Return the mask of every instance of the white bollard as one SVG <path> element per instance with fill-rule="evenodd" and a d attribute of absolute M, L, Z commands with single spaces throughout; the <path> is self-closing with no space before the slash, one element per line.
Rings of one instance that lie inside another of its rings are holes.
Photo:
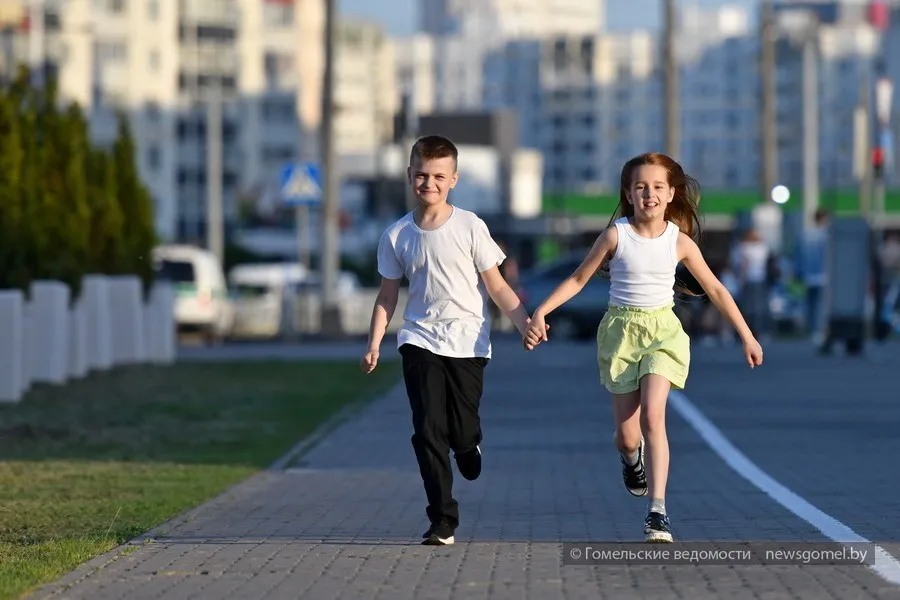
<path fill-rule="evenodd" d="M 32 317 L 32 303 L 27 301 L 23 305 L 23 327 L 22 331 L 23 335 L 23 349 L 22 366 L 21 393 L 26 393 L 31 387 L 35 370 L 36 356 L 34 345 L 34 337 L 32 329 L 32 324 L 34 320 Z"/>
<path fill-rule="evenodd" d="M 83 306 L 86 330 L 87 356 L 87 369 L 108 370 L 112 365 L 112 337 L 110 309 L 109 279 L 102 275 L 87 275 L 82 280 L 82 288 L 81 299 Z"/>
<path fill-rule="evenodd" d="M 148 302 L 142 302 L 142 311 L 143 345 L 144 343 L 143 354 L 146 361 L 151 363 L 155 362 L 157 349 L 159 345 L 160 332 L 158 330 L 158 320 L 156 308 L 152 301 L 152 297 Z"/>
<path fill-rule="evenodd" d="M 69 342 L 68 364 L 69 376 L 76 379 L 84 377 L 87 372 L 87 354 L 88 350 L 85 303 L 82 295 L 69 310 L 70 337 Z"/>
<path fill-rule="evenodd" d="M 175 295 L 172 285 L 168 282 L 156 282 L 152 290 L 150 303 L 156 323 L 155 330 L 155 345 L 152 360 L 159 364 L 170 364 L 175 361 L 176 351 L 176 328 L 174 314 Z"/>
<path fill-rule="evenodd" d="M 113 364 L 133 364 L 142 361 L 144 330 L 141 295 L 141 280 L 135 276 L 117 276 L 109 278 L 110 290 L 110 309 L 112 336 L 112 348 Z"/>
<path fill-rule="evenodd" d="M 0 330 L 3 334 L 0 338 L 0 402 L 17 402 L 21 399 L 25 386 L 24 327 L 24 296 L 20 290 L 0 290 Z"/>
<path fill-rule="evenodd" d="M 31 331 L 33 344 L 32 349 L 36 359 L 33 364 L 33 379 L 37 382 L 57 384 L 65 383 L 68 378 L 69 324 L 69 312 L 70 290 L 64 283 L 56 281 L 34 281 L 31 287 Z"/>

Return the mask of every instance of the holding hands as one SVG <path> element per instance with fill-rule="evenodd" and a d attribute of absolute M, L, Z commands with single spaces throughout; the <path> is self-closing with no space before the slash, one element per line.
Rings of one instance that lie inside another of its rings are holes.
<path fill-rule="evenodd" d="M 523 336 L 523 344 L 526 350 L 530 351 L 543 342 L 548 341 L 548 337 L 547 333 L 550 327 L 546 324 L 542 315 L 534 315 L 528 322 L 528 327 Z"/>

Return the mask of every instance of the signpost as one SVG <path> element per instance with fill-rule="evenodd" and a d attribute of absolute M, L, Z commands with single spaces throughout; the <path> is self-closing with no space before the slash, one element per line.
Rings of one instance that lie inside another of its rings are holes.
<path fill-rule="evenodd" d="M 281 200 L 285 205 L 295 207 L 298 250 L 298 259 L 303 266 L 306 273 L 311 271 L 309 228 L 309 207 L 321 205 L 323 192 L 319 167 L 313 163 L 292 163 L 285 166 L 282 171 L 280 192 Z"/>

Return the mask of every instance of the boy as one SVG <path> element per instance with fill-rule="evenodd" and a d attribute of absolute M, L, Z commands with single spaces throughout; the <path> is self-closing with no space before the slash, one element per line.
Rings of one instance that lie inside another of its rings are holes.
<path fill-rule="evenodd" d="M 377 258 L 381 284 L 372 314 L 367 351 L 360 362 L 363 371 L 370 374 L 377 366 L 380 344 L 396 307 L 401 279 L 406 276 L 409 282 L 409 295 L 397 341 L 414 424 L 412 442 L 428 501 L 426 512 L 431 524 L 424 536 L 424 545 L 451 545 L 459 522 L 458 503 L 452 496 L 452 472 L 448 453 L 452 449 L 461 476 L 475 481 L 481 473 L 481 431 L 479 409 L 483 385 L 483 371 L 491 356 L 490 321 L 485 291 L 524 336 L 529 318 L 517 296 L 502 277 L 498 267 L 506 257 L 490 235 L 486 224 L 475 214 L 447 203 L 448 193 L 458 183 L 458 150 L 450 140 L 436 135 L 419 139 L 412 147 L 407 175 L 416 199 L 416 208 L 386 229 L 379 243 Z"/>

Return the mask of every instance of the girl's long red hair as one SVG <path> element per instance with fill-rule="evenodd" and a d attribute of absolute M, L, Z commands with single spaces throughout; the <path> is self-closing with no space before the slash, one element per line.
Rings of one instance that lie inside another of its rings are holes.
<path fill-rule="evenodd" d="M 619 203 L 610 220 L 609 224 L 610 228 L 619 217 L 634 217 L 634 206 L 628 201 L 627 196 L 631 188 L 634 169 L 644 165 L 660 166 L 666 170 L 668 184 L 675 189 L 672 202 L 667 205 L 664 219 L 674 222 L 681 232 L 685 233 L 699 245 L 701 236 L 701 227 L 699 215 L 699 204 L 701 193 L 699 182 L 685 173 L 680 164 L 669 156 L 661 153 L 651 152 L 633 158 L 626 162 L 621 171 Z M 676 291 L 689 296 L 697 296 L 687 286 L 676 280 Z M 608 277 L 608 261 L 601 269 L 601 275 Z"/>

